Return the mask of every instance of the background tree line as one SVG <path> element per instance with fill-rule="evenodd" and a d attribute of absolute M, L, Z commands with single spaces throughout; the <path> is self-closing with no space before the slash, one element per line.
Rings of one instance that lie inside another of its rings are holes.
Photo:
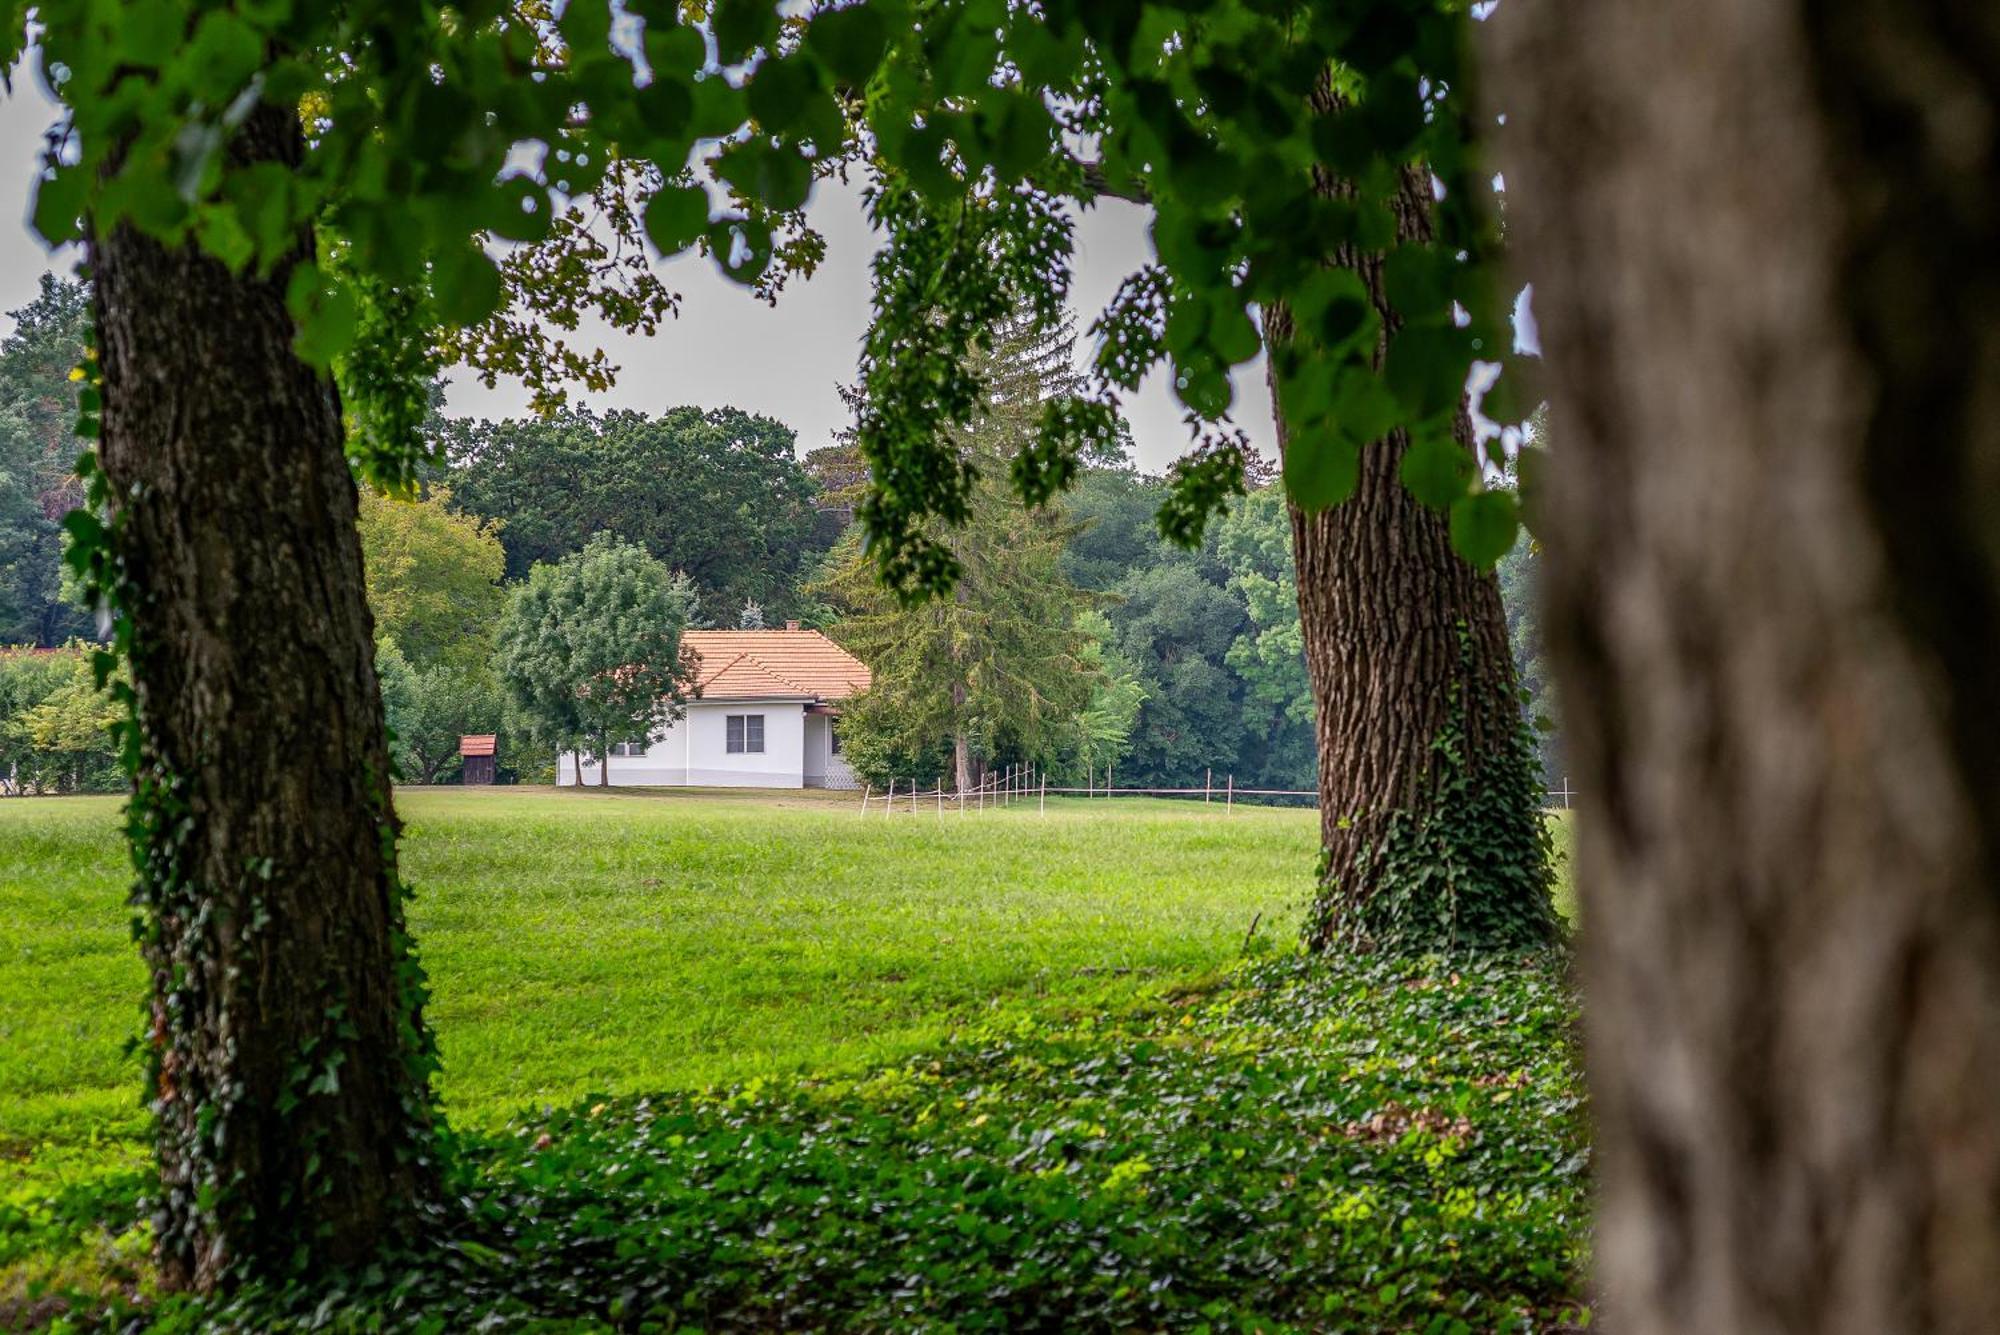
<path fill-rule="evenodd" d="M 971 523 L 952 540 L 987 555 L 952 607 L 906 612 L 874 586 L 853 529 L 854 503 L 867 474 L 851 436 L 799 456 L 793 431 L 773 419 L 734 408 L 679 407 L 661 414 L 564 408 L 549 416 L 486 422 L 432 414 L 436 459 L 413 500 L 363 490 L 360 524 L 384 698 L 406 782 L 454 782 L 461 733 L 502 733 L 502 778 L 548 779 L 553 766 L 536 741 L 550 733 L 512 704 L 495 664 L 509 587 L 584 550 L 597 534 L 616 535 L 684 578 L 687 626 L 802 623 L 830 631 L 875 664 L 886 689 L 848 711 L 849 759 L 867 779 L 953 783 L 955 737 L 967 741 L 969 770 L 1030 761 L 1065 783 L 1112 771 L 1121 786 L 1174 787 L 1234 774 L 1238 786 L 1311 790 L 1316 784 L 1311 702 L 1302 653 L 1289 519 L 1281 491 L 1262 475 L 1192 552 L 1162 539 L 1156 521 L 1168 483 L 1138 471 L 1122 435 L 1097 452 L 1039 525 L 1021 526 L 1006 493 L 1006 462 L 1032 428 L 1033 411 L 1070 376 L 1070 332 L 1021 329 L 986 354 L 995 401 L 979 452 L 987 480 Z M 95 628 L 64 580 L 61 517 L 75 501 L 73 422 L 86 315 L 83 285 L 48 275 L 0 350 L 0 641 L 51 652 L 0 656 L 0 746 L 14 791 L 111 789 L 120 783 L 100 704 L 80 689 Z M 1535 559 L 1525 541 L 1500 566 L 1518 669 L 1536 715 L 1552 715 L 1532 604 Z M 984 645 L 977 691 L 959 700 L 913 628 L 923 623 L 942 641 Z"/>

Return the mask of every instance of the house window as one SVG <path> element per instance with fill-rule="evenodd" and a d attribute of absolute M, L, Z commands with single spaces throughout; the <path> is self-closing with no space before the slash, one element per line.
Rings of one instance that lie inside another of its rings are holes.
<path fill-rule="evenodd" d="M 764 715 L 752 715 L 726 715 L 726 752 L 730 754 L 764 753 Z"/>
<path fill-rule="evenodd" d="M 642 757 L 646 755 L 650 744 L 644 740 L 616 743 L 611 748 L 611 756 L 616 757 Z"/>
<path fill-rule="evenodd" d="M 841 741 L 840 734 L 836 721 L 829 719 L 830 753 L 838 756 L 841 752 Z"/>

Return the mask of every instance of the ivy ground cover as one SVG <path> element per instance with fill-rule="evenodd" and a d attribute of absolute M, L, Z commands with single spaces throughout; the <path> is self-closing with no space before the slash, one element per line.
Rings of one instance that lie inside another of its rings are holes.
<path fill-rule="evenodd" d="M 256 1295 L 236 1324 L 260 1330 L 308 1315 L 458 1330 L 491 1315 L 505 1328 L 1055 1328 L 1546 1329 L 1570 1322 L 1585 1165 L 1568 1043 L 1569 1001 L 1554 963 L 1304 966 L 1287 956 L 1313 846 L 1310 814 L 1127 807 L 863 822 L 848 808 L 757 801 L 529 794 L 409 793 L 409 867 L 424 892 L 415 920 L 436 987 L 447 1105 L 460 1139 L 446 1245 L 336 1294 Z M 30 1286 L 144 1293 L 136 1072 L 117 1052 L 135 1022 L 138 972 L 123 932 L 112 803 L 0 805 L 0 1313 L 47 1319 Z M 219 1314 L 164 1311 L 148 1319 L 193 1324 Z"/>

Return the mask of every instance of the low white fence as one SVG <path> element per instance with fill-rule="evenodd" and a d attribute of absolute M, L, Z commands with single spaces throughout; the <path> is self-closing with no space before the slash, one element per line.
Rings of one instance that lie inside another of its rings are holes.
<path fill-rule="evenodd" d="M 872 808 L 885 816 L 894 813 L 922 814 L 928 811 L 936 814 L 978 812 L 1033 802 L 1040 814 L 1045 814 L 1048 796 L 1094 798 L 1153 796 L 1189 799 L 1200 797 L 1204 805 L 1220 805 L 1226 814 L 1232 814 L 1238 798 L 1317 798 L 1317 791 L 1237 787 L 1232 773 L 1218 785 L 1210 771 L 1202 787 L 1118 787 L 1108 771 L 1101 786 L 1093 773 L 1084 787 L 1048 785 L 1046 773 L 1022 764 L 991 773 L 971 789 L 944 789 L 940 780 L 930 789 L 919 788 L 914 781 L 900 790 L 893 779 L 884 791 L 864 785 L 861 812 L 865 817 Z"/>
<path fill-rule="evenodd" d="M 1043 815 L 1049 795 L 1091 798 L 1151 796 L 1191 799 L 1200 797 L 1204 805 L 1220 804 L 1226 814 L 1232 814 L 1237 798 L 1309 798 L 1317 805 L 1318 791 L 1237 787 L 1232 773 L 1218 786 L 1211 771 L 1205 774 L 1202 787 L 1117 787 L 1109 770 L 1101 787 L 1092 779 L 1083 787 L 1048 785 L 1045 773 L 1025 765 L 992 772 L 970 790 L 943 789 L 941 778 L 931 789 L 919 788 L 913 779 L 900 791 L 893 779 L 884 791 L 863 784 L 862 816 L 873 809 L 885 816 L 903 811 L 910 814 L 983 812 L 1033 801 Z M 1559 787 L 1552 785 L 1546 789 L 1549 809 L 1570 809 L 1576 794 L 1565 775 Z"/>

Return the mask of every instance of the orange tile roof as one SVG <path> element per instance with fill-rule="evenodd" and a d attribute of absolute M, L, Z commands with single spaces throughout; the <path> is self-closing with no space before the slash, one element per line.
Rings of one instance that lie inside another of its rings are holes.
<path fill-rule="evenodd" d="M 495 752 L 496 735 L 462 735 L 460 741 L 460 755 L 465 757 L 476 756 L 493 756 Z"/>
<path fill-rule="evenodd" d="M 718 698 L 801 698 L 838 701 L 868 688 L 871 678 L 869 668 L 817 630 L 691 630 L 684 633 L 682 642 L 698 656 L 697 688 L 702 695 Z"/>

